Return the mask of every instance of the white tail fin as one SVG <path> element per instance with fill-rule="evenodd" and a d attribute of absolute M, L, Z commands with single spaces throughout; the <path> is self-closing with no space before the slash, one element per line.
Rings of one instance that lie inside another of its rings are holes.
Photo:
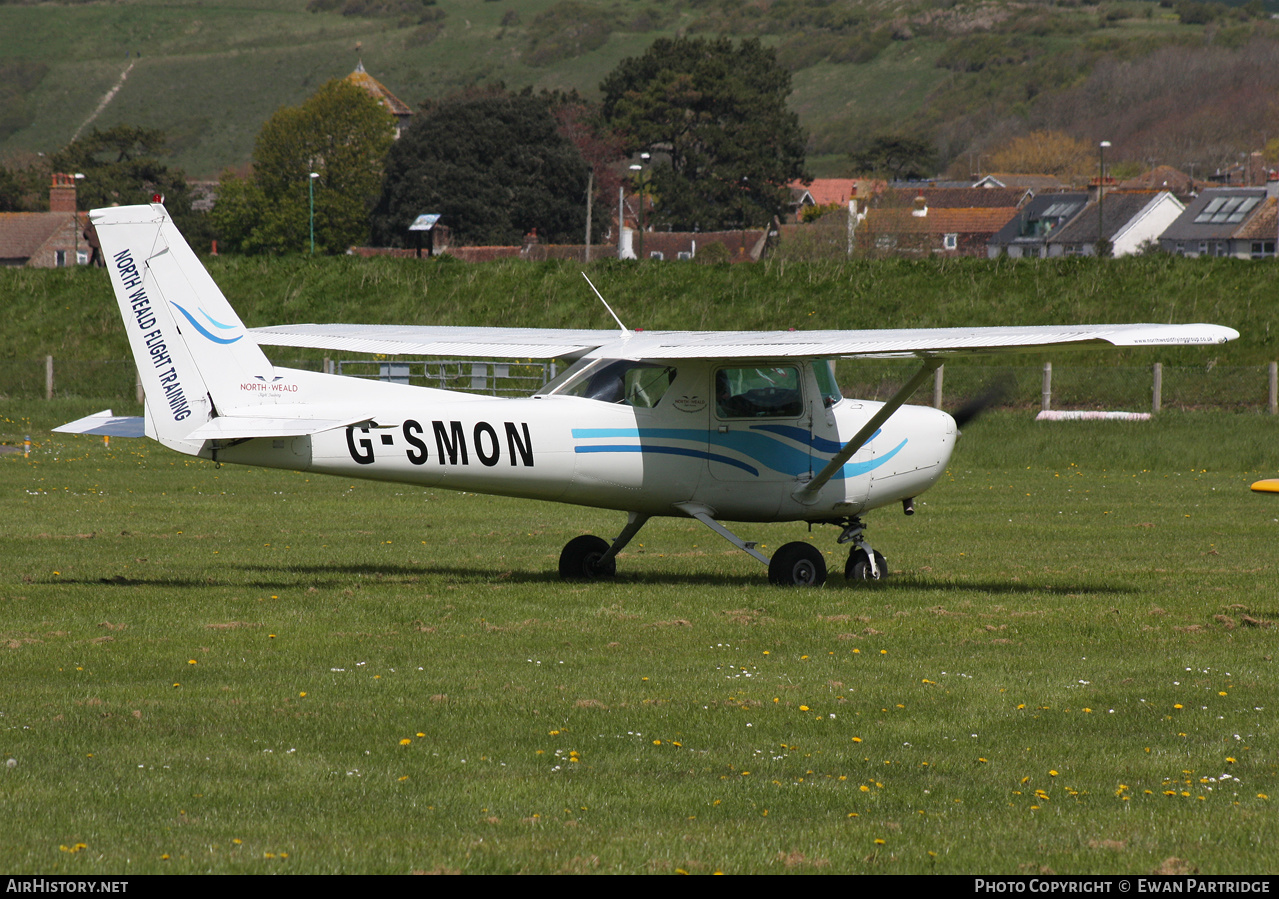
<path fill-rule="evenodd" d="M 147 434 L 165 445 L 188 454 L 198 453 L 203 441 L 187 437 L 213 417 L 232 408 L 256 404 L 253 398 L 239 389 L 245 381 L 273 381 L 273 368 L 256 343 L 245 336 L 243 324 L 160 204 L 97 209 L 90 213 L 99 237 L 147 401 Z"/>

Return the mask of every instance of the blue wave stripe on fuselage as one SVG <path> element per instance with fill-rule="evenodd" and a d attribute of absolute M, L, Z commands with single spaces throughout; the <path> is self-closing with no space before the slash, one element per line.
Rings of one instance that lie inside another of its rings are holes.
<path fill-rule="evenodd" d="M 826 460 L 810 457 L 809 451 L 791 446 L 763 432 L 774 431 L 793 440 L 805 442 L 809 432 L 792 426 L 764 425 L 752 426 L 752 430 L 721 433 L 695 429 L 665 428 L 572 428 L 571 435 L 578 439 L 592 439 L 679 440 L 720 447 L 742 454 L 766 468 L 791 476 L 805 474 L 824 464 Z M 650 452 L 699 457 L 733 466 L 758 476 L 758 471 L 750 465 L 721 454 L 694 449 L 650 443 L 634 444 L 616 444 L 605 447 L 577 446 L 575 452 Z M 867 461 L 846 463 L 834 479 L 853 477 L 869 473 L 887 462 L 903 449 L 908 440 L 904 439 L 889 452 Z M 837 442 L 819 438 L 823 446 L 833 446 L 834 450 L 824 450 L 830 457 L 843 445 Z"/>
<path fill-rule="evenodd" d="M 634 453 L 675 455 L 702 458 L 736 467 L 758 478 L 759 471 L 754 467 L 733 458 L 704 451 L 678 447 L 649 444 L 647 445 L 605 445 L 579 446 L 575 448 L 575 453 Z"/>
<path fill-rule="evenodd" d="M 225 345 L 235 343 L 244 335 L 240 335 L 233 338 L 225 338 L 219 337 L 211 333 L 190 314 L 187 310 L 177 303 L 170 301 L 172 304 L 202 336 L 216 343 Z"/>

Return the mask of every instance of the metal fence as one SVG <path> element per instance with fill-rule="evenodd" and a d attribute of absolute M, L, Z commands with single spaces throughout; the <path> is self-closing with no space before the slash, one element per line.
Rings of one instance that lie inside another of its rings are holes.
<path fill-rule="evenodd" d="M 953 408 L 1000 387 L 999 405 L 1021 408 L 1146 411 L 1201 408 L 1276 411 L 1276 363 L 1258 365 L 1138 366 L 1071 365 L 1069 361 L 1044 365 L 946 364 L 932 388 L 921 387 L 913 401 Z M 564 363 L 417 359 L 280 360 L 279 365 L 306 370 L 327 370 L 341 375 L 498 396 L 529 395 L 556 375 Z M 136 372 L 132 360 L 83 360 L 46 358 L 42 360 L 0 360 L 0 399 L 89 398 L 111 401 L 140 401 Z M 885 401 L 918 370 L 918 363 L 907 360 L 840 361 L 836 372 L 844 396 Z"/>
<path fill-rule="evenodd" d="M 373 360 L 339 360 L 331 362 L 329 370 L 337 374 L 421 386 L 499 396 L 527 396 L 555 377 L 559 367 L 554 361 L 538 362 L 504 362 L 461 360 L 404 360 L 393 361 Z"/>

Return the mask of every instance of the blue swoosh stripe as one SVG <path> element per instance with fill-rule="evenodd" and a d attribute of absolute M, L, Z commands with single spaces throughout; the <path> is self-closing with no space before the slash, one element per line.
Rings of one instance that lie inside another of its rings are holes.
<path fill-rule="evenodd" d="M 233 330 L 238 326 L 223 324 L 214 319 L 205 310 L 201 309 L 198 311 L 203 315 L 205 319 L 215 327 L 222 330 Z"/>
<path fill-rule="evenodd" d="M 706 459 L 736 467 L 758 478 L 759 470 L 734 458 L 702 451 L 684 448 L 655 445 L 596 445 L 575 447 L 575 453 L 620 453 L 631 452 L 675 455 Z"/>
<path fill-rule="evenodd" d="M 173 306 L 178 309 L 191 325 L 203 336 L 213 342 L 224 345 L 233 343 L 238 341 L 244 335 L 240 335 L 233 338 L 222 338 L 213 334 L 206 329 L 184 308 L 175 302 L 170 301 Z"/>
<path fill-rule="evenodd" d="M 810 435 L 810 432 L 802 428 L 788 425 L 751 425 L 749 429 L 778 434 L 806 446 L 811 445 L 815 450 L 833 455 L 837 453 L 842 449 L 844 444 L 836 440 L 832 440 L 815 435 Z M 873 440 L 881 433 L 882 429 L 878 429 L 868 440 Z"/>
<path fill-rule="evenodd" d="M 719 433 L 698 429 L 654 428 L 580 428 L 571 430 L 572 437 L 586 439 L 615 438 L 646 440 L 683 440 L 720 447 L 739 453 L 767 468 L 788 475 L 797 476 L 813 470 L 813 464 L 822 460 L 811 458 L 808 450 L 787 445 L 763 432 L 775 432 L 806 445 L 809 432 L 792 426 L 774 425 L 759 425 L 750 430 Z M 620 445 L 603 448 L 577 447 L 576 452 L 606 451 L 653 452 L 683 455 L 717 461 L 758 475 L 758 469 L 722 454 L 682 448 L 646 444 L 642 446 Z M 873 459 L 858 463 L 849 462 L 835 475 L 835 479 L 855 477 L 875 470 L 899 453 L 908 441 L 904 439 L 897 447 Z M 821 441 L 817 449 L 833 455 L 843 444 L 822 438 L 814 438 Z"/>

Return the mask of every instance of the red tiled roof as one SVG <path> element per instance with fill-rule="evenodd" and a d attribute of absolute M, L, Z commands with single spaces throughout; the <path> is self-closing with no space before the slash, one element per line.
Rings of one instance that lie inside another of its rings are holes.
<path fill-rule="evenodd" d="M 891 189 L 882 196 L 881 202 L 909 207 L 918 196 L 924 197 L 930 210 L 938 208 L 984 208 L 999 207 L 1018 208 L 1028 199 L 1028 191 L 1023 188 L 961 188 L 912 187 Z"/>
<path fill-rule="evenodd" d="M 945 234 L 949 233 L 972 234 L 995 234 L 1019 212 L 1015 207 L 1000 207 L 990 208 L 929 208 L 926 216 L 915 216 L 910 208 L 897 207 L 872 209 L 867 215 L 866 226 L 873 233 L 884 233 Z"/>
<path fill-rule="evenodd" d="M 0 259 L 21 260 L 25 261 L 33 255 L 62 227 L 68 222 L 68 215 L 63 213 L 11 213 L 0 213 Z"/>
<path fill-rule="evenodd" d="M 787 186 L 793 190 L 806 191 L 817 206 L 836 204 L 846 204 L 854 195 L 854 188 L 858 198 L 867 199 L 883 191 L 886 186 L 885 181 L 872 179 L 834 178 L 815 179 L 807 185 L 800 181 L 792 181 Z"/>
<path fill-rule="evenodd" d="M 1276 239 L 1279 228 L 1279 198 L 1269 197 L 1258 211 L 1248 219 L 1233 236 L 1237 239 L 1245 240 L 1271 240 Z"/>

